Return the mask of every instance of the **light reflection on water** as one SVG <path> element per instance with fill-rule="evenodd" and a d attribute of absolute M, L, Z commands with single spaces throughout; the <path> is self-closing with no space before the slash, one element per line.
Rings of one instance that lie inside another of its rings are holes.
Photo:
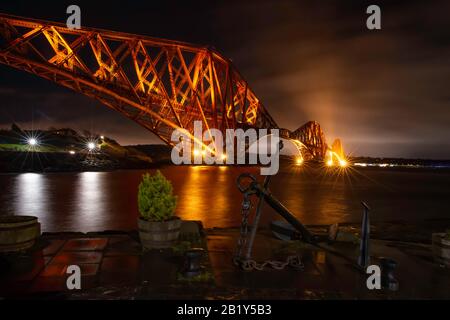
<path fill-rule="evenodd" d="M 177 210 L 178 214 L 186 219 L 193 220 L 201 220 L 205 225 L 216 226 L 220 226 L 220 224 L 231 224 L 235 219 L 233 210 L 234 206 L 233 200 L 229 195 L 232 187 L 232 176 L 228 173 L 232 168 L 224 166 L 218 167 L 212 172 L 208 166 L 196 166 L 188 168 L 185 178 L 185 183 L 182 188 L 177 188 L 179 197 Z"/>
<path fill-rule="evenodd" d="M 110 210 L 110 201 L 109 197 L 105 192 L 107 189 L 105 185 L 107 177 L 107 173 L 103 172 L 83 172 L 78 175 L 76 180 L 77 188 L 76 199 L 74 209 L 74 225 L 83 225 L 84 221 L 89 221 L 96 225 L 103 225 L 107 224 L 108 218 L 107 214 Z"/>
<path fill-rule="evenodd" d="M 47 195 L 48 193 L 46 179 L 43 175 L 35 173 L 25 173 L 17 176 L 15 187 L 13 191 L 16 197 L 14 213 L 22 215 L 32 215 L 37 216 L 40 220 L 45 219 L 48 208 L 48 199 Z"/>
<path fill-rule="evenodd" d="M 420 171 L 399 171 L 395 169 L 376 170 L 372 169 L 346 176 L 324 174 L 323 170 L 310 168 L 298 170 L 285 167 L 272 179 L 270 189 L 275 196 L 305 224 L 328 224 L 338 222 L 359 222 L 361 218 L 360 200 L 368 201 L 372 208 L 371 219 L 375 221 L 398 220 L 421 220 L 429 218 L 450 218 L 450 173 L 445 171 L 440 172 Z M 136 228 L 137 208 L 137 188 L 143 173 L 147 172 L 154 173 L 154 169 L 107 172 L 64 173 L 39 174 L 31 173 L 0 175 L 0 215 L 17 214 L 38 216 L 44 231 L 75 231 L 130 230 Z M 239 174 L 249 171 L 257 176 L 260 170 L 256 168 L 220 167 L 194 166 L 190 167 L 167 166 L 160 168 L 164 175 L 173 182 L 174 191 L 178 196 L 177 215 L 186 219 L 201 220 L 206 227 L 223 227 L 238 226 L 240 222 L 242 196 L 236 186 L 236 179 Z M 279 217 L 265 204 L 261 222 L 265 224 Z"/>

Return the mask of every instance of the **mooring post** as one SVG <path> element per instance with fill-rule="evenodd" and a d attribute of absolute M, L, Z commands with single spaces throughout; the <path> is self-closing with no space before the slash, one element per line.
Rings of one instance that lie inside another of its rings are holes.
<path fill-rule="evenodd" d="M 363 215 L 361 231 L 360 254 L 359 253 L 358 264 L 359 266 L 365 269 L 369 265 L 370 261 L 369 249 L 370 231 L 370 225 L 369 212 L 370 208 L 365 202 L 361 202 L 363 209 Z"/>
<path fill-rule="evenodd" d="M 399 283 L 395 277 L 394 274 L 395 269 L 397 265 L 396 261 L 390 258 L 382 257 L 381 259 L 380 257 L 381 275 L 381 284 L 383 289 L 386 289 L 392 291 L 397 291 L 399 288 Z"/>

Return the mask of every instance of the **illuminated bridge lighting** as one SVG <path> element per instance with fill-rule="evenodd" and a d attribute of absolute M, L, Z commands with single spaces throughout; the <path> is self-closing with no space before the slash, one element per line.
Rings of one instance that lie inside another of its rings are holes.
<path fill-rule="evenodd" d="M 326 160 L 326 166 L 331 167 L 335 165 L 334 157 L 336 160 L 336 164 L 337 164 L 342 168 L 346 168 L 349 164 L 347 160 L 345 159 L 343 155 L 340 156 L 337 152 L 330 150 L 328 150 L 327 153 L 328 160 Z"/>
<path fill-rule="evenodd" d="M 1 26 L 0 30 L 0 41 L 7 50 L 0 50 L 0 63 L 31 73 L 103 102 L 108 107 L 122 114 L 150 131 L 166 143 L 174 146 L 171 136 L 174 129 L 184 129 L 189 137 L 202 147 L 197 151 L 201 153 L 205 149 L 213 153 L 211 148 L 195 137 L 191 124 L 195 121 L 201 121 L 207 131 L 216 128 L 222 131 L 249 126 L 256 129 L 280 129 L 281 137 L 296 140 L 305 160 L 325 158 L 328 148 L 339 153 L 340 142 L 328 146 L 320 124 L 311 120 L 293 131 L 281 129 L 230 60 L 215 50 L 187 43 L 91 28 L 82 28 L 74 32 L 64 24 L 8 15 L 0 13 Z M 92 152 L 97 148 L 91 144 L 88 148 Z M 152 101 L 152 108 L 148 107 L 145 101 Z M 31 45 L 31 39 L 40 45 Z M 128 68 L 129 63 L 135 67 Z"/>
<path fill-rule="evenodd" d="M 346 167 L 348 164 L 346 160 L 342 159 L 339 160 L 339 165 L 342 167 Z"/>

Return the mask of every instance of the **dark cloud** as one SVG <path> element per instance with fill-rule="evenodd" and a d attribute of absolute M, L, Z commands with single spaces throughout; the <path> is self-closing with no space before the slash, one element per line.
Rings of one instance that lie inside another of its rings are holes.
<path fill-rule="evenodd" d="M 117 2 L 79 2 L 83 13 L 83 24 L 91 26 L 212 45 L 231 59 L 281 126 L 294 130 L 308 120 L 316 120 L 321 123 L 329 140 L 341 137 L 347 150 L 357 155 L 450 158 L 450 94 L 447 86 L 450 81 L 450 3 L 446 1 L 377 1 L 382 9 L 382 30 L 370 31 L 365 28 L 366 9 L 370 2 L 362 1 L 273 1 L 176 2 L 170 1 L 135 2 L 129 1 L 126 6 Z M 56 124 L 108 131 L 121 142 L 128 143 L 156 142 L 155 137 L 135 124 L 94 101 L 30 76 L 0 67 L 1 125 L 16 120 L 25 123 L 38 122 L 48 125 Z M 19 1 L 13 4 L 0 4 L 0 11 L 21 15 L 63 21 L 66 6 L 72 3 L 44 1 L 35 8 L 30 7 L 33 2 Z"/>

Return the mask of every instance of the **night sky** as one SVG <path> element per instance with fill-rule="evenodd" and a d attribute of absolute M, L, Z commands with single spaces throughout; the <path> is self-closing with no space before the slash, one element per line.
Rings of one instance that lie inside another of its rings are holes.
<path fill-rule="evenodd" d="M 62 22 L 67 21 L 66 9 L 69 4 L 78 4 L 82 11 L 82 25 L 203 44 L 211 45 L 231 59 L 268 110 L 280 126 L 293 130 L 309 120 L 316 120 L 321 124 L 330 143 L 338 136 L 342 139 L 347 152 L 356 155 L 395 157 L 450 159 L 450 1 L 414 1 L 278 1 L 166 1 L 22 1 L 17 0 L 0 2 L 0 12 Z M 85 129 L 112 137 L 124 144 L 160 143 L 156 137 L 146 130 L 96 101 L 32 75 L 0 65 L 0 127 L 9 127 L 13 121 L 27 128 L 70 127 L 77 129 Z M 369 4 L 378 4 L 382 11 L 382 30 L 371 31 L 366 28 L 366 9 Z"/>

